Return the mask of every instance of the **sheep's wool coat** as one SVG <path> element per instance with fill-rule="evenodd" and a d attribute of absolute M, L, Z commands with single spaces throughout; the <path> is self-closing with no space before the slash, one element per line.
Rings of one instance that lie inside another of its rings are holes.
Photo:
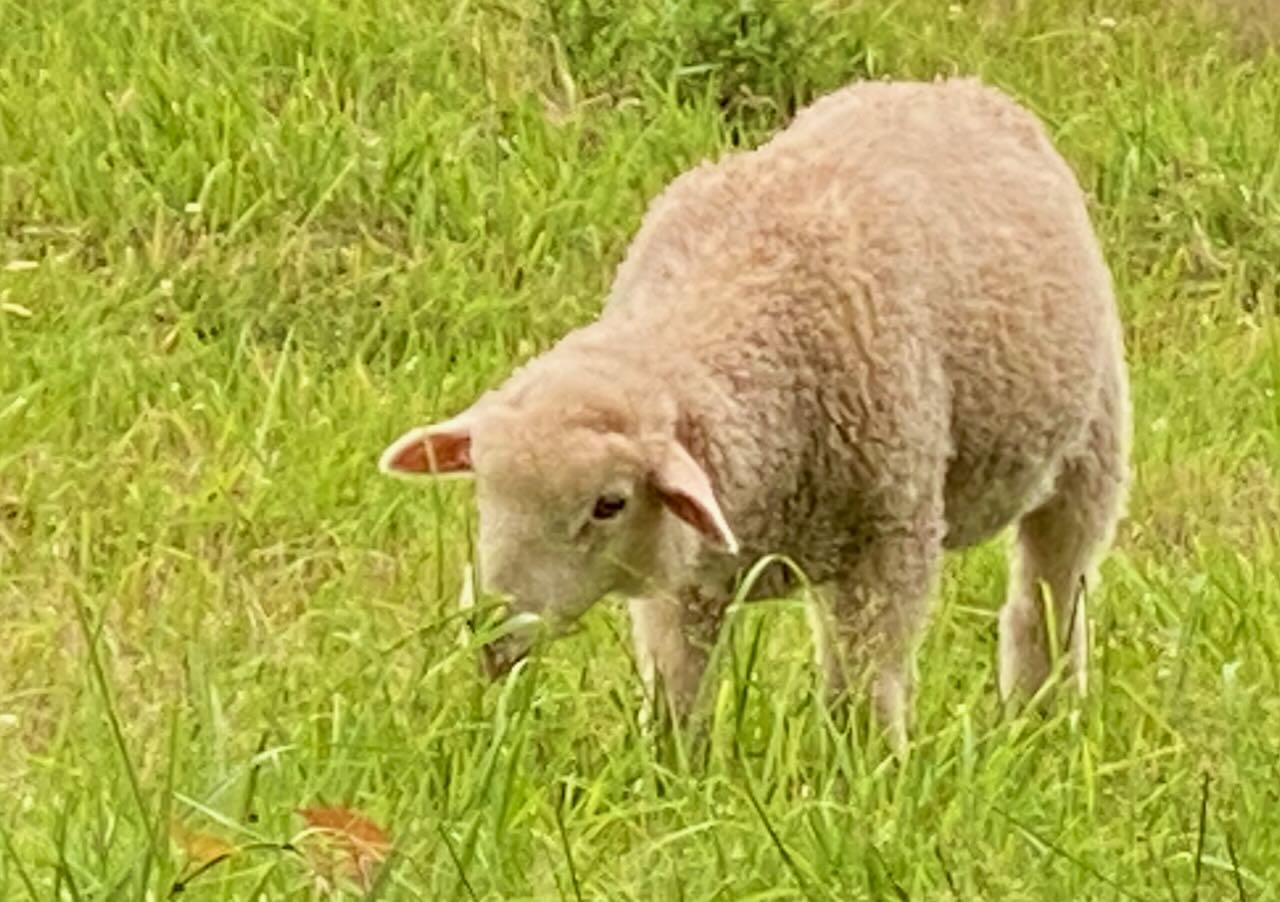
<path fill-rule="evenodd" d="M 1003 94 L 971 79 L 933 83 L 858 83 L 820 99 L 764 145 L 685 172 L 654 201 L 626 255 L 600 317 L 518 372 L 484 402 L 518 412 L 520 444 L 477 431 L 474 450 L 482 502 L 487 468 L 492 484 L 535 473 L 525 489 L 545 510 L 576 489 L 575 429 L 620 436 L 617 455 L 641 455 L 646 442 L 674 434 L 705 473 L 740 547 L 734 556 L 709 545 L 658 539 L 636 563 L 677 608 L 648 603 L 639 584 L 629 590 L 640 662 L 680 698 L 693 693 L 704 658 L 692 635 L 711 636 L 731 590 L 728 577 L 760 554 L 785 553 L 828 593 L 832 617 L 820 648 L 834 684 L 835 652 L 881 643 L 873 659 L 874 699 L 899 740 L 904 736 L 911 656 L 944 549 L 970 546 L 1017 524 L 1013 574 L 1001 623 L 1001 687 L 1034 689 L 1048 672 L 1039 586 L 1048 587 L 1079 679 L 1083 680 L 1085 630 L 1079 587 L 1111 540 L 1127 480 L 1130 417 L 1121 330 L 1108 273 L 1077 181 L 1037 119 Z"/>
<path fill-rule="evenodd" d="M 618 274 L 600 326 L 636 342 L 606 339 L 621 358 L 640 352 L 646 361 L 626 388 L 642 397 L 686 390 L 681 406 L 732 526 L 750 550 L 793 553 L 818 582 L 837 573 L 850 546 L 879 524 L 911 525 L 920 539 L 958 548 L 984 540 L 1047 498 L 1065 464 L 1092 455 L 1100 481 L 1121 482 L 1125 476 L 1126 386 L 1119 325 L 1106 266 L 1092 232 L 1081 190 L 1038 121 L 1007 98 L 970 79 L 933 84 L 865 82 L 826 97 L 801 112 L 789 128 L 758 149 L 680 175 L 653 204 Z"/>

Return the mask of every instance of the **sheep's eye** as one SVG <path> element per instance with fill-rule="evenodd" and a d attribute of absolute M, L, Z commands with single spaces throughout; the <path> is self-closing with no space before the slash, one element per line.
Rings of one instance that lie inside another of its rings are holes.
<path fill-rule="evenodd" d="M 617 516 L 626 507 L 626 500 L 623 496 L 611 495 L 603 495 L 596 500 L 592 511 L 592 517 L 596 520 L 609 520 Z"/>

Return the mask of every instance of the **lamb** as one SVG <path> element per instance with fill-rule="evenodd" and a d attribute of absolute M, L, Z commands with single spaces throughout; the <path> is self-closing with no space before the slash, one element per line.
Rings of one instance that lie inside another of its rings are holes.
<path fill-rule="evenodd" d="M 1070 685 L 1086 690 L 1087 640 L 1085 594 L 1113 537 L 1127 494 L 1131 416 L 1123 338 L 1108 271 L 1075 177 L 1036 117 L 999 90 L 967 78 L 931 82 L 855 83 L 815 101 L 767 143 L 685 171 L 652 203 L 617 272 L 603 311 L 452 418 L 406 432 L 383 452 L 379 467 L 393 476 L 474 476 L 481 588 L 506 600 L 514 623 L 535 615 L 556 636 L 606 594 L 627 597 L 635 650 L 650 698 L 658 692 L 679 719 L 690 715 L 721 622 L 745 566 L 773 552 L 797 561 L 812 587 L 815 641 L 831 703 L 865 696 L 894 749 L 908 743 L 914 662 L 944 552 L 975 546 L 1013 526 L 1012 573 L 999 620 L 997 690 L 1014 706 L 1042 688 L 1052 669 L 1047 634 L 1063 640 Z M 482 656 L 495 680 L 530 651 L 532 631 L 523 627 L 487 645 Z M 786 590 L 785 577 L 759 581 L 752 598 Z"/>

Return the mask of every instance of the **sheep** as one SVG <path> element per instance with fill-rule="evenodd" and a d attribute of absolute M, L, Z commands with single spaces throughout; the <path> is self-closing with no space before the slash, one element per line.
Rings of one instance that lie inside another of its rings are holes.
<path fill-rule="evenodd" d="M 771 553 L 798 563 L 809 584 L 816 653 L 831 704 L 865 697 L 894 750 L 908 744 L 916 656 L 945 552 L 973 547 L 1012 528 L 1011 575 L 998 622 L 997 692 L 1015 708 L 1042 688 L 1053 668 L 1047 634 L 1063 639 L 1068 685 L 1086 691 L 1087 639 L 1085 597 L 1126 506 L 1131 421 L 1123 337 L 1109 273 L 1076 179 L 1037 117 L 1001 91 L 969 77 L 931 82 L 856 82 L 817 100 L 762 146 L 698 165 L 680 175 L 652 202 L 617 271 L 600 317 L 568 334 L 454 417 L 407 431 L 383 452 L 379 468 L 397 476 L 473 476 L 481 589 L 505 600 L 513 623 L 536 619 L 559 636 L 602 596 L 626 596 L 645 691 L 683 721 L 693 708 L 711 649 L 745 567 Z M 533 633 L 524 626 L 485 646 L 481 659 L 497 680 L 529 652 Z M 786 578 L 760 579 L 750 599 L 785 591 Z"/>

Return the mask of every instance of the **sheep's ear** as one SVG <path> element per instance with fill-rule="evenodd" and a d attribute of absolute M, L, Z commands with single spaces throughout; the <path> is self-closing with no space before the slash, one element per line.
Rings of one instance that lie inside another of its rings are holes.
<path fill-rule="evenodd" d="M 672 441 L 653 472 L 653 483 L 665 507 L 673 514 L 693 527 L 712 544 L 732 554 L 738 553 L 739 545 L 723 514 L 705 470 L 697 463 L 679 441 Z"/>
<path fill-rule="evenodd" d="M 396 476 L 466 476 L 472 473 L 471 449 L 471 424 L 469 415 L 462 414 L 454 418 L 437 424 L 411 429 L 390 445 L 380 457 L 379 468 L 382 472 Z"/>

